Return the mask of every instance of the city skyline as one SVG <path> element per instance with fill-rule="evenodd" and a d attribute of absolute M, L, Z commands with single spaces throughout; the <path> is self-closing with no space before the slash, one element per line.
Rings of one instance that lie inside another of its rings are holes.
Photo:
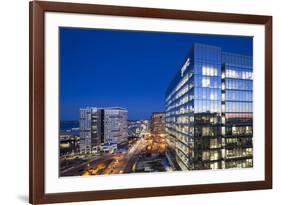
<path fill-rule="evenodd" d="M 152 112 L 163 112 L 165 109 L 164 102 L 166 90 L 171 78 L 182 65 L 193 42 L 199 42 L 223 47 L 224 51 L 242 54 L 252 56 L 252 37 L 222 36 L 152 32 L 132 31 L 121 31 L 71 28 L 60 28 L 60 95 L 60 120 L 79 120 L 79 108 L 88 106 L 95 107 L 110 107 L 115 106 L 128 108 L 128 120 L 149 119 Z M 130 79 L 126 74 L 130 73 Z M 143 109 L 136 109 L 141 106 Z"/>
<path fill-rule="evenodd" d="M 64 129 L 60 126 L 60 176 L 84 176 L 135 173 L 164 172 L 194 170 L 205 170 L 239 168 L 253 168 L 253 72 L 252 37 L 246 37 L 185 34 L 150 32 L 112 31 L 114 30 L 61 29 L 61 41 L 60 105 L 61 119 L 68 118 L 64 115 L 70 109 L 69 114 L 76 122 L 61 121 L 61 125 L 68 125 L 70 129 Z M 69 31 L 71 35 L 66 37 L 62 34 Z M 67 59 L 68 64 L 63 63 Z M 63 46 L 66 42 L 67 47 Z"/>

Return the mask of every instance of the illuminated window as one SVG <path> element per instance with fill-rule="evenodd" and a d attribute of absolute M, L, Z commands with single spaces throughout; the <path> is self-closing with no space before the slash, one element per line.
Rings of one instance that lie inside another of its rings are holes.
<path fill-rule="evenodd" d="M 218 162 L 217 162 L 210 164 L 210 168 L 213 169 L 218 169 Z"/>
<path fill-rule="evenodd" d="M 221 152 L 222 158 L 225 158 L 225 149 L 221 149 Z M 222 144 L 223 146 L 223 143 Z"/>
<path fill-rule="evenodd" d="M 214 138 L 216 139 L 210 139 L 210 148 L 219 148 L 220 147 L 220 143 L 219 143 L 218 139 Z"/>
<path fill-rule="evenodd" d="M 225 135 L 225 127 L 221 127 L 221 134 L 224 135 Z"/>
<path fill-rule="evenodd" d="M 183 108 L 180 109 L 180 114 L 183 114 L 185 111 L 185 109 Z"/>
<path fill-rule="evenodd" d="M 221 77 L 223 80 L 225 77 L 225 73 L 223 71 Z"/>
<path fill-rule="evenodd" d="M 218 70 L 216 68 L 212 67 L 203 66 L 202 69 L 202 75 L 211 76 L 217 76 L 218 74 Z"/>
<path fill-rule="evenodd" d="M 218 97 L 216 92 L 211 92 L 210 95 L 210 100 L 218 100 Z"/>
<path fill-rule="evenodd" d="M 209 160 L 210 156 L 210 153 L 208 151 L 204 151 L 202 154 L 202 159 L 203 161 L 208 160 Z"/>
<path fill-rule="evenodd" d="M 225 83 L 223 81 L 222 86 L 222 90 L 225 90 Z"/>
<path fill-rule="evenodd" d="M 252 127 L 250 126 L 241 126 L 237 127 L 232 127 L 232 134 L 235 135 L 250 134 L 252 134 Z"/>
<path fill-rule="evenodd" d="M 226 77 L 231 78 L 239 78 L 239 72 L 234 70 L 226 70 Z"/>
<path fill-rule="evenodd" d="M 248 126 L 246 126 L 246 134 L 252 134 L 252 127 Z"/>
<path fill-rule="evenodd" d="M 210 160 L 218 160 L 219 159 L 219 155 L 218 151 L 212 151 L 210 155 Z"/>
<path fill-rule="evenodd" d="M 226 77 L 230 78 L 243 79 L 249 79 L 249 80 L 253 79 L 252 72 L 243 71 L 239 71 L 228 69 L 226 71 Z"/>
<path fill-rule="evenodd" d="M 214 132 L 212 131 L 210 127 L 202 127 L 202 136 L 214 136 Z"/>
<path fill-rule="evenodd" d="M 210 87 L 210 78 L 204 77 L 202 79 L 202 87 Z"/>
<path fill-rule="evenodd" d="M 214 124 L 218 123 L 218 119 L 215 117 L 211 117 L 210 119 L 210 123 L 213 124 Z"/>
<path fill-rule="evenodd" d="M 222 97 L 222 101 L 225 101 L 225 94 L 223 92 Z"/>
<path fill-rule="evenodd" d="M 225 112 L 225 105 L 224 104 L 220 107 L 222 107 L 222 112 Z"/>
<path fill-rule="evenodd" d="M 238 132 L 235 126 L 233 126 L 232 129 L 232 133 L 234 134 L 238 134 Z"/>
<path fill-rule="evenodd" d="M 252 156 L 253 152 L 253 149 L 251 148 L 247 148 L 246 151 L 246 155 L 248 156 Z"/>

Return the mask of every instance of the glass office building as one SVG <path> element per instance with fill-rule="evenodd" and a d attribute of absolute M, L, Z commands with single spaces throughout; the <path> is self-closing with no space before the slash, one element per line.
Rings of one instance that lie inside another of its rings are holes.
<path fill-rule="evenodd" d="M 80 111 L 80 154 L 89 154 L 97 152 L 100 150 L 100 146 L 106 144 L 115 144 L 119 145 L 128 141 L 128 122 L 127 124 L 128 116 L 128 112 L 125 108 L 113 107 L 99 108 L 93 107 L 89 107 L 85 108 L 81 108 Z"/>
<path fill-rule="evenodd" d="M 83 154 L 89 154 L 97 150 L 100 145 L 102 141 L 101 135 L 102 137 L 102 113 L 100 109 L 89 107 L 85 108 L 81 108 L 80 111 L 80 153 Z"/>
<path fill-rule="evenodd" d="M 179 69 L 167 90 L 165 102 L 166 116 L 166 131 L 171 142 L 176 147 L 176 160 L 182 170 L 190 170 L 213 169 L 245 167 L 253 167 L 253 151 L 252 138 L 253 134 L 252 121 L 252 92 L 253 84 L 252 71 L 252 57 L 242 55 L 223 52 L 221 48 L 213 46 L 200 44 L 195 43 L 189 53 L 182 67 Z"/>
<path fill-rule="evenodd" d="M 115 107 L 111 107 L 113 108 L 104 108 L 104 142 L 110 144 L 118 144 L 127 143 L 128 139 L 128 113 L 127 109 L 123 108 Z"/>

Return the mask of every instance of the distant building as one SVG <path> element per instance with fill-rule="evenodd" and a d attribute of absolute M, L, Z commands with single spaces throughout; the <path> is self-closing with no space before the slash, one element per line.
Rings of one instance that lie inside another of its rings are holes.
<path fill-rule="evenodd" d="M 103 121 L 102 110 L 95 108 L 87 107 L 89 108 L 84 108 L 80 109 L 80 153 L 84 154 L 88 154 L 93 152 L 97 150 L 103 140 Z"/>
<path fill-rule="evenodd" d="M 123 108 L 113 107 L 111 108 L 104 108 L 104 142 L 107 143 L 111 143 L 120 144 L 128 141 L 128 111 Z"/>
<path fill-rule="evenodd" d="M 97 152 L 102 144 L 107 143 L 112 144 L 110 143 L 119 144 L 127 141 L 128 135 L 127 127 L 128 127 L 127 123 L 127 119 L 128 113 L 126 109 L 113 107 L 111 108 L 104 108 L 89 107 L 85 108 L 81 108 L 80 111 L 80 153 L 84 154 L 88 154 Z"/>
<path fill-rule="evenodd" d="M 128 137 L 141 137 L 145 135 L 148 131 L 150 127 L 150 121 L 148 120 L 141 120 L 135 121 L 137 120 L 132 120 L 128 122 Z"/>
<path fill-rule="evenodd" d="M 79 140 L 80 142 L 79 134 L 77 134 L 76 130 L 75 132 L 71 132 L 61 131 L 59 137 L 60 156 L 79 152 Z"/>
<path fill-rule="evenodd" d="M 165 113 L 163 112 L 153 112 L 151 118 L 151 134 L 154 135 L 165 135 Z"/>
<path fill-rule="evenodd" d="M 117 144 L 110 144 L 106 143 L 102 145 L 101 144 L 101 148 L 100 146 L 102 152 L 109 153 L 114 153 L 117 149 Z"/>
<path fill-rule="evenodd" d="M 166 127 L 169 137 L 174 143 L 176 147 L 176 159 L 181 169 L 196 170 L 205 169 L 238 168 L 253 167 L 253 106 L 252 102 L 253 96 L 253 67 L 252 56 L 248 56 L 224 52 L 218 47 L 200 44 L 194 44 L 194 45 L 185 61 L 168 88 L 166 94 Z"/>

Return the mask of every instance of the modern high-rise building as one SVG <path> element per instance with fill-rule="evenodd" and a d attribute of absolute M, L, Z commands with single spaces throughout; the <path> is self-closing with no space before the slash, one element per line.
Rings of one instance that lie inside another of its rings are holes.
<path fill-rule="evenodd" d="M 151 134 L 156 136 L 157 135 L 165 135 L 166 131 L 165 133 L 165 113 L 163 112 L 153 112 L 151 118 Z"/>
<path fill-rule="evenodd" d="M 175 77 L 168 88 L 166 94 L 165 104 L 166 110 L 166 128 L 169 138 L 176 148 L 176 159 L 181 169 L 186 170 L 214 169 L 229 168 L 241 168 L 253 166 L 253 109 L 252 101 L 253 91 L 253 77 L 252 73 L 253 69 L 252 57 L 248 56 L 224 52 L 218 47 L 200 44 L 195 43 L 189 52 L 182 67 L 177 72 Z"/>
<path fill-rule="evenodd" d="M 112 107 L 114 108 L 104 108 L 104 139 L 105 143 L 112 143 L 119 144 L 124 143 L 128 141 L 128 112 L 126 109 L 117 107 Z"/>
<path fill-rule="evenodd" d="M 127 117 L 128 113 L 126 109 L 114 107 L 104 108 L 86 107 L 88 108 L 81 108 L 80 111 L 80 153 L 87 154 L 92 153 L 98 151 L 101 144 L 120 144 L 127 141 L 128 134 L 127 129 Z"/>
<path fill-rule="evenodd" d="M 103 118 L 101 109 L 88 107 L 80 109 L 80 153 L 84 154 L 88 154 L 93 152 L 97 150 L 103 140 Z"/>

